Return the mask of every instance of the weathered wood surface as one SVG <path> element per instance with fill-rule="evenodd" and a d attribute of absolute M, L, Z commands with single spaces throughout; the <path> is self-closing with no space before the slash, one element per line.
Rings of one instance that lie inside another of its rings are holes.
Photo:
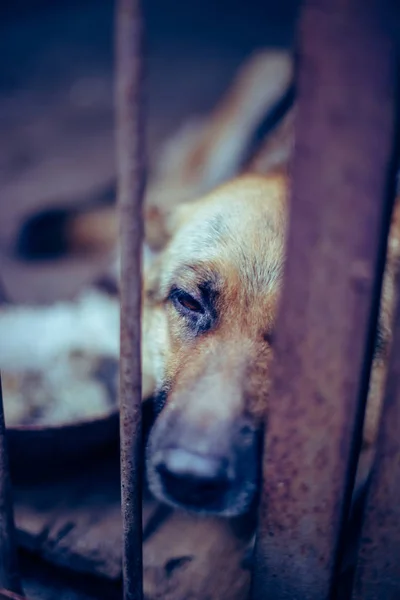
<path fill-rule="evenodd" d="M 122 574 L 122 527 L 120 513 L 120 493 L 117 457 L 102 461 L 75 476 L 61 475 L 58 480 L 34 486 L 15 486 L 15 513 L 20 545 L 38 555 L 49 563 L 79 573 L 91 575 L 116 583 L 120 582 Z M 143 519 L 144 539 L 144 585 L 145 597 L 149 600 L 158 597 L 168 600 L 183 600 L 189 597 L 216 600 L 244 600 L 250 581 L 250 572 L 242 563 L 248 545 L 249 527 L 245 521 L 228 521 L 209 518 L 195 518 L 180 512 L 169 511 L 147 498 L 144 503 Z"/>
<path fill-rule="evenodd" d="M 35 487 L 15 487 L 15 514 L 16 524 L 19 534 L 19 541 L 22 546 L 61 566 L 106 577 L 115 580 L 121 577 L 121 545 L 122 533 L 120 517 L 120 501 L 118 467 L 117 460 L 112 464 L 108 463 L 83 472 L 76 478 L 68 476 L 51 483 L 43 483 Z"/>
<path fill-rule="evenodd" d="M 19 557 L 24 591 L 26 600 L 120 600 L 122 596 L 121 584 L 85 575 L 81 575 L 50 565 L 33 555 L 22 551 Z"/>

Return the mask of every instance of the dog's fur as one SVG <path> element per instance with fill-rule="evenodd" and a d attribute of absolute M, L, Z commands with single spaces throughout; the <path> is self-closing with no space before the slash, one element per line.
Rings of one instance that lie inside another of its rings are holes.
<path fill-rule="evenodd" d="M 176 206 L 169 200 L 169 213 L 157 211 L 149 239 L 154 247 L 164 247 L 146 274 L 143 319 L 143 348 L 145 377 L 154 384 L 158 415 L 151 433 L 147 450 L 147 471 L 150 487 L 156 497 L 170 504 L 198 512 L 230 516 L 242 514 L 249 510 L 256 499 L 259 482 L 260 439 L 267 408 L 275 315 L 281 289 L 284 264 L 288 181 L 284 166 L 291 151 L 292 117 L 290 112 L 283 124 L 252 159 L 243 164 L 244 152 L 236 152 L 238 158 L 217 176 L 208 177 L 214 183 L 241 171 L 246 172 L 196 200 Z M 363 449 L 359 466 L 357 486 L 362 485 L 369 472 L 380 414 L 390 341 L 395 295 L 394 281 L 398 270 L 400 247 L 400 212 L 396 203 L 390 234 L 374 360 L 365 422 Z M 77 212 L 68 222 L 68 238 L 72 246 L 86 248 L 104 239 L 109 247 L 116 234 L 115 216 L 112 209 L 103 210 L 102 217 L 96 212 L 84 214 L 85 224 Z M 222 130 L 241 116 L 232 107 L 232 93 L 215 114 L 227 114 L 229 118 L 211 121 L 211 131 L 217 130 L 216 140 L 224 139 Z M 216 147 L 210 140 L 210 151 L 201 135 L 193 144 L 191 154 L 204 162 Z"/>
<path fill-rule="evenodd" d="M 165 488 L 165 483 L 159 471 L 169 471 L 169 462 L 174 465 L 173 471 L 185 473 L 185 465 L 174 464 L 187 461 L 190 474 L 190 461 L 202 456 L 221 462 L 221 471 L 226 470 L 226 480 L 221 485 L 226 491 L 208 504 L 201 496 L 201 485 L 192 507 L 202 511 L 213 511 L 226 515 L 238 514 L 248 509 L 257 488 L 258 475 L 259 433 L 265 410 L 274 319 L 282 278 L 286 210 L 284 177 L 278 175 L 270 178 L 246 176 L 224 185 L 200 200 L 181 207 L 177 216 L 171 242 L 160 258 L 147 291 L 147 298 L 151 305 L 151 316 L 144 339 L 150 341 L 153 349 L 156 383 L 161 412 L 152 431 L 148 450 L 147 469 L 151 488 L 157 497 L 178 504 Z M 189 507 L 190 501 L 180 503 Z"/>
<path fill-rule="evenodd" d="M 284 259 L 287 183 L 284 174 L 270 174 L 267 178 L 252 174 L 238 178 L 198 201 L 180 207 L 170 242 L 154 269 L 148 291 L 151 313 L 144 343 L 151 343 L 161 412 L 151 434 L 147 463 L 151 488 L 157 497 L 179 506 L 179 501 L 169 494 L 157 469 L 171 449 L 183 449 L 187 455 L 175 456 L 175 460 L 190 460 L 197 453 L 224 458 L 233 483 L 217 504 L 208 506 L 199 493 L 197 509 L 227 515 L 239 514 L 249 508 L 258 484 L 257 464 L 259 431 L 265 414 L 270 376 L 271 347 L 276 309 L 281 287 Z M 391 322 L 394 306 L 394 280 L 399 261 L 400 212 L 397 204 L 391 231 L 374 360 L 365 423 L 363 452 L 358 475 L 358 484 L 364 483 L 368 473 L 378 426 L 391 336 Z M 196 301 L 189 300 L 186 308 L 187 293 Z M 190 502 L 182 501 L 182 505 L 188 509 Z"/>

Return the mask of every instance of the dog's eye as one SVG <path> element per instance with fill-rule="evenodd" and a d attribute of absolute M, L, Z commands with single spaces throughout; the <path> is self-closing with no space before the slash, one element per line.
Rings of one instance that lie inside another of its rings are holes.
<path fill-rule="evenodd" d="M 204 309 L 198 301 L 189 294 L 180 290 L 176 292 L 173 296 L 175 303 L 182 307 L 187 311 L 198 313 L 203 313 Z"/>
<path fill-rule="evenodd" d="M 274 332 L 272 331 L 268 331 L 263 334 L 263 338 L 266 343 L 270 346 L 273 346 L 274 344 Z"/>

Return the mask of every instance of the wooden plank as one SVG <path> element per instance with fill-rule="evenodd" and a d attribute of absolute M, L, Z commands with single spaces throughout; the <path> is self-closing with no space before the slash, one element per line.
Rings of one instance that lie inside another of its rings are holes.
<path fill-rule="evenodd" d="M 381 424 L 371 484 L 365 510 L 353 596 L 353 600 L 397 600 L 400 596 L 400 425 L 400 281 L 397 281 L 397 312 L 394 329 L 394 336 Z"/>
<path fill-rule="evenodd" d="M 122 587 L 121 582 L 115 583 L 111 583 L 104 580 L 96 579 L 86 575 L 82 576 L 75 573 L 69 572 L 47 564 L 29 553 L 21 552 L 19 555 L 19 560 L 26 598 L 30 600 L 116 600 L 122 599 Z"/>
<path fill-rule="evenodd" d="M 38 555 L 50 563 L 75 572 L 105 578 L 115 582 L 122 578 L 122 527 L 120 505 L 120 481 L 118 471 L 118 458 L 111 460 L 101 457 L 98 463 L 81 470 L 74 475 L 65 474 L 46 482 L 35 485 L 15 485 L 15 519 L 20 546 Z M 147 512 L 145 508 L 144 519 L 146 524 Z"/>
<path fill-rule="evenodd" d="M 118 200 L 120 231 L 121 276 L 120 285 L 121 310 L 120 359 L 120 412 L 122 517 L 123 523 L 123 564 L 124 600 L 139 600 L 143 597 L 142 586 L 142 473 L 141 378 L 141 328 L 140 324 L 142 287 L 141 276 L 141 264 L 143 229 L 142 209 L 145 183 L 144 142 L 144 127 L 142 109 L 142 29 L 140 0 L 120 0 L 117 4 L 116 50 L 117 85 L 116 89 Z"/>
<path fill-rule="evenodd" d="M 118 456 L 113 460 L 99 460 L 94 464 L 68 477 L 65 473 L 42 484 L 19 485 L 15 487 L 15 515 L 20 546 L 51 565 L 50 573 L 56 566 L 64 576 L 107 583 L 116 587 L 122 579 L 122 525 L 120 511 L 120 489 L 118 473 Z M 250 570 L 243 560 L 253 531 L 253 521 L 244 519 L 231 520 L 191 515 L 181 511 L 173 511 L 146 496 L 143 505 L 143 521 L 144 591 L 147 598 L 162 598 L 166 600 L 184 600 L 188 598 L 206 598 L 210 600 L 242 600 L 247 597 L 250 583 Z M 29 598 L 32 588 L 26 586 L 27 580 L 24 576 L 24 586 Z"/>
<path fill-rule="evenodd" d="M 256 544 L 253 599 L 272 598 L 276 600 L 323 600 L 331 597 L 337 564 L 343 525 L 348 508 L 360 438 L 360 418 L 367 389 L 382 270 L 384 239 L 387 233 L 390 205 L 387 195 L 387 183 L 392 171 L 395 72 L 393 44 L 381 26 L 380 12 L 384 4 L 379 0 L 360 3 L 355 0 L 314 0 L 305 3 L 300 26 L 298 98 L 296 121 L 296 146 L 292 169 L 292 199 L 285 286 L 276 336 L 276 363 L 268 417 L 258 540 Z"/>

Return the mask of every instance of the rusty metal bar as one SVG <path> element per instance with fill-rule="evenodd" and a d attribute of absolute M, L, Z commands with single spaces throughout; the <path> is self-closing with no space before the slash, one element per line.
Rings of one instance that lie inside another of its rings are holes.
<path fill-rule="evenodd" d="M 141 255 L 143 232 L 142 208 L 145 182 L 144 128 L 142 90 L 142 24 L 140 0 L 117 0 L 116 93 L 118 196 L 118 205 L 120 224 L 121 279 L 120 284 L 121 317 L 120 342 L 120 426 L 121 448 L 121 481 L 123 532 L 123 564 L 124 600 L 138 600 L 142 598 L 142 451 L 141 402 L 141 329 L 140 325 L 141 309 Z"/>
<path fill-rule="evenodd" d="M 353 596 L 353 600 L 398 600 L 400 596 L 400 280 L 397 284 L 398 305 L 394 331 L 393 345 L 389 368 L 385 399 L 373 473 L 364 519 Z"/>
<path fill-rule="evenodd" d="M 11 592 L 22 593 L 22 588 L 18 572 L 13 509 L 11 487 L 6 439 L 2 391 L 1 378 L 0 376 L 0 586 Z"/>
<path fill-rule="evenodd" d="M 395 66 L 392 42 L 381 26 L 380 12 L 384 7 L 381 0 L 346 0 L 311 0 L 304 5 L 300 27 L 298 95 L 296 122 L 296 144 L 292 168 L 291 219 L 285 282 L 276 336 L 276 357 L 266 436 L 262 494 L 252 593 L 253 599 L 270 598 L 277 600 L 322 600 L 330 598 L 333 590 L 344 521 L 348 508 L 360 438 L 361 420 L 368 383 L 386 237 L 390 210 L 387 187 L 392 171 Z"/>

